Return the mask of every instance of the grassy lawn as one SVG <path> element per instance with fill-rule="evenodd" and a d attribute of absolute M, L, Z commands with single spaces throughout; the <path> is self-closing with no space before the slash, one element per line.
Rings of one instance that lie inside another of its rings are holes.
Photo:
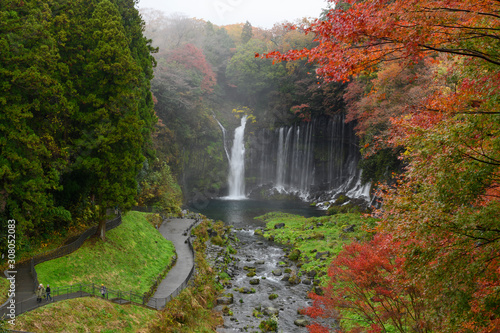
<path fill-rule="evenodd" d="M 10 281 L 5 278 L 1 277 L 3 278 L 0 278 L 0 305 L 1 305 L 8 299 L 7 295 L 8 296 L 10 285 Z"/>
<path fill-rule="evenodd" d="M 119 305 L 97 298 L 83 297 L 85 298 L 72 299 L 50 304 L 43 307 L 16 317 L 16 322 L 15 329 L 32 332 L 37 332 L 41 333 L 46 332 L 99 332 L 103 333 L 120 332 L 148 332 L 147 327 L 147 323 L 155 320 L 157 316 L 157 311 L 144 308 L 139 306 L 129 305 Z M 7 329 L 11 326 L 7 324 Z"/>
<path fill-rule="evenodd" d="M 103 283 L 110 289 L 143 293 L 149 290 L 154 280 L 172 260 L 175 250 L 173 244 L 165 239 L 146 219 L 147 213 L 129 212 L 123 218 L 122 225 L 106 233 L 107 242 L 102 242 L 98 237 L 92 237 L 85 242 L 80 249 L 67 256 L 56 259 L 37 265 L 36 269 L 39 281 L 45 285 L 50 284 L 52 288 L 60 286 L 82 283 L 92 283 L 99 284 Z"/>
<path fill-rule="evenodd" d="M 367 218 L 358 213 L 342 214 L 327 216 L 307 218 L 295 215 L 276 212 L 278 213 L 269 213 L 256 218 L 267 223 L 267 228 L 263 235 L 267 238 L 273 236 L 275 241 L 281 244 L 289 245 L 296 249 L 300 250 L 300 260 L 303 264 L 301 269 L 307 271 L 313 270 L 326 272 L 332 258 L 339 253 L 343 245 L 355 239 L 361 240 L 370 237 L 370 233 L 366 232 L 367 228 L 372 228 L 375 224 L 375 219 L 371 218 Z M 331 254 L 322 258 L 316 258 L 317 252 L 328 252 Z M 279 223 L 285 223 L 284 228 L 278 229 L 273 228 Z"/>

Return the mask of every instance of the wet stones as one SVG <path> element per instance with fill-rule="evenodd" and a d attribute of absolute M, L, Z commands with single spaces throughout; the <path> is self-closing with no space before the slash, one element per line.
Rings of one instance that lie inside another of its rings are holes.
<path fill-rule="evenodd" d="M 305 327 L 309 325 L 311 323 L 308 320 L 304 319 L 298 319 L 294 321 L 294 324 L 297 326 L 301 327 Z"/>
<path fill-rule="evenodd" d="M 272 273 L 273 275 L 278 276 L 282 276 L 283 272 L 280 268 L 278 268 L 272 271 Z"/>
<path fill-rule="evenodd" d="M 273 300 L 278 298 L 279 296 L 277 294 L 273 293 L 274 294 L 270 294 L 268 298 L 270 299 L 268 300 Z"/>
<path fill-rule="evenodd" d="M 295 261 L 299 259 L 300 258 L 301 252 L 299 249 L 294 249 L 289 253 L 288 258 L 289 259 Z"/>
<path fill-rule="evenodd" d="M 307 275 L 309 278 L 313 278 L 317 275 L 317 271 L 316 270 L 312 270 L 308 272 L 307 271 Z"/>
<path fill-rule="evenodd" d="M 296 285 L 300 283 L 301 281 L 301 279 L 295 274 L 291 274 L 288 280 L 288 283 L 292 285 Z"/>
<path fill-rule="evenodd" d="M 323 257 L 327 257 L 330 256 L 330 252 L 328 251 L 324 251 L 326 252 L 317 252 L 315 256 L 315 260 L 316 258 L 317 260 Z"/>
<path fill-rule="evenodd" d="M 260 280 L 256 278 L 257 279 L 252 279 L 249 281 L 250 285 L 258 285 L 260 282 Z"/>
<path fill-rule="evenodd" d="M 234 300 L 232 293 L 231 295 L 227 295 L 222 297 L 217 298 L 216 303 L 218 305 L 228 305 L 233 304 Z"/>
<path fill-rule="evenodd" d="M 240 288 L 235 290 L 237 291 L 244 294 L 252 294 L 256 292 L 256 290 L 252 288 L 244 287 Z"/>
<path fill-rule="evenodd" d="M 267 316 L 278 315 L 279 313 L 279 309 L 272 307 L 267 307 L 263 309 L 263 314 Z"/>

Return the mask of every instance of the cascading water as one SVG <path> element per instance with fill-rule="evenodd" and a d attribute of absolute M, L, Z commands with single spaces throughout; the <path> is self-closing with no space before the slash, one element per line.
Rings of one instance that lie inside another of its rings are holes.
<path fill-rule="evenodd" d="M 240 126 L 235 129 L 233 144 L 231 151 L 231 155 L 229 159 L 229 167 L 230 167 L 228 180 L 229 190 L 229 195 L 225 198 L 232 200 L 237 200 L 246 199 L 245 190 L 245 157 L 244 134 L 247 116 L 242 117 Z"/>
<path fill-rule="evenodd" d="M 282 127 L 272 131 L 263 131 L 257 134 L 250 143 L 247 171 L 249 179 L 256 179 L 250 186 L 271 186 L 281 193 L 289 193 L 297 195 L 305 200 L 326 200 L 338 193 L 344 193 L 352 197 L 369 199 L 369 185 L 362 185 L 360 180 L 361 172 L 357 167 L 360 157 L 358 142 L 353 130 L 353 124 L 346 124 L 344 115 L 337 115 L 332 117 L 315 119 L 308 123 L 302 123 L 297 125 Z"/>
<path fill-rule="evenodd" d="M 214 118 L 218 124 L 221 129 L 223 137 L 223 142 L 224 150 L 229 162 L 231 159 L 231 158 L 228 152 L 226 141 L 226 130 L 220 122 L 216 119 L 214 114 L 214 117 Z"/>

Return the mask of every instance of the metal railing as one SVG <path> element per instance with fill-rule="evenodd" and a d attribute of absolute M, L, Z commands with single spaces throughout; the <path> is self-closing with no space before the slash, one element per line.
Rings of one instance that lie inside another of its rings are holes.
<path fill-rule="evenodd" d="M 157 298 L 153 297 L 149 298 L 147 305 L 148 307 L 153 308 L 158 310 L 163 309 L 166 305 L 170 301 L 181 293 L 188 285 L 191 279 L 194 275 L 196 271 L 195 267 L 194 258 L 194 249 L 191 242 L 191 238 L 188 238 L 188 245 L 190 249 L 191 253 L 193 257 L 193 266 L 185 279 L 178 288 L 177 288 L 169 295 L 163 298 Z"/>

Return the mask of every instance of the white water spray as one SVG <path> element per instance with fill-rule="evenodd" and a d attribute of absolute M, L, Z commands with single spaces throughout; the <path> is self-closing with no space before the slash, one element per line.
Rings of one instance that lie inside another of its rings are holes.
<path fill-rule="evenodd" d="M 244 135 L 245 127 L 247 119 L 247 115 L 241 118 L 241 125 L 235 129 L 233 144 L 231 151 L 231 156 L 229 160 L 229 165 L 230 167 L 228 180 L 229 186 L 229 194 L 227 199 L 236 200 L 246 199 L 245 192 L 245 167 L 244 162 L 245 158 Z"/>

